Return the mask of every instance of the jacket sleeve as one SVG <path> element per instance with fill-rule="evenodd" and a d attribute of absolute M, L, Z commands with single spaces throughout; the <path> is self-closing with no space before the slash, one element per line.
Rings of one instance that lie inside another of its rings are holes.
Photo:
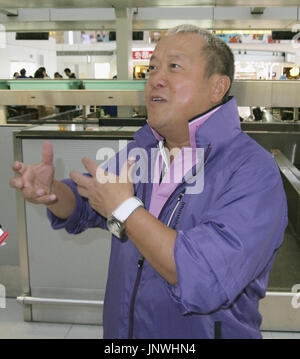
<path fill-rule="evenodd" d="M 66 231 L 71 234 L 78 234 L 84 231 L 89 228 L 95 227 L 99 227 L 103 229 L 107 229 L 106 223 L 106 219 L 93 209 L 89 204 L 88 199 L 79 195 L 77 189 L 77 185 L 70 179 L 66 179 L 62 181 L 62 182 L 68 185 L 76 196 L 76 207 L 74 211 L 70 217 L 65 220 L 61 219 L 57 217 L 47 208 L 47 215 L 53 229 L 60 229 L 65 228 Z"/>
<path fill-rule="evenodd" d="M 263 166 L 258 164 L 259 160 L 249 161 L 234 172 L 225 186 L 219 193 L 214 204 L 198 225 L 186 231 L 178 231 L 176 239 L 174 252 L 178 281 L 175 286 L 167 285 L 172 298 L 180 305 L 183 314 L 195 312 L 205 314 L 224 308 L 228 308 L 250 283 L 259 277 L 271 262 L 282 241 L 287 223 L 287 217 L 286 200 L 281 178 L 275 161 L 268 159 L 268 163 Z"/>

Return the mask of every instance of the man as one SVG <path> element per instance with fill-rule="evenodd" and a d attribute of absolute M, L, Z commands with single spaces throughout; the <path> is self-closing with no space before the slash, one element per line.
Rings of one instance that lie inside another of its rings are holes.
<path fill-rule="evenodd" d="M 59 112 L 63 112 L 70 111 L 76 109 L 76 106 L 60 106 L 59 111 Z M 71 72 L 72 71 L 68 68 L 65 68 L 64 71 L 66 75 L 69 79 L 76 78 L 75 74 Z"/>
<path fill-rule="evenodd" d="M 16 77 L 19 78 L 28 78 L 26 75 L 26 71 L 23 67 L 20 71 L 20 76 Z"/>
<path fill-rule="evenodd" d="M 65 68 L 64 71 L 66 75 L 69 79 L 74 78 L 76 78 L 75 74 L 71 72 L 72 71 L 68 68 Z"/>
<path fill-rule="evenodd" d="M 233 79 L 234 67 L 233 54 L 224 42 L 194 26 L 185 25 L 174 28 L 157 45 L 150 61 L 150 73 L 145 92 L 149 123 L 135 134 L 135 140 L 117 155 L 117 164 L 123 168 L 114 175 L 109 169 L 113 159 L 107 165 L 108 173 L 100 168 L 90 159 L 85 157 L 82 161 L 91 176 L 72 171 L 69 179 L 62 182 L 54 180 L 53 154 L 51 144 L 45 143 L 43 147 L 43 161 L 39 164 L 29 166 L 16 162 L 13 169 L 20 175 L 11 180 L 11 185 L 22 190 L 24 197 L 31 202 L 46 204 L 53 228 L 64 228 L 71 233 L 79 233 L 90 227 L 102 227 L 113 232 L 111 253 L 104 309 L 104 338 L 260 338 L 261 317 L 258 311 L 258 301 L 265 295 L 269 273 L 277 250 L 281 244 L 287 222 L 286 200 L 278 168 L 271 155 L 241 131 L 235 98 L 226 98 Z M 204 187 L 196 188 L 193 181 L 204 167 L 205 180 Z M 147 180 L 134 181 L 134 168 L 138 163 Z M 192 162 L 185 161 L 184 153 L 192 149 Z M 180 181 L 175 181 L 174 176 L 183 168 Z M 151 165 L 142 166 L 146 159 L 151 159 Z M 200 148 L 205 152 L 201 158 Z"/>

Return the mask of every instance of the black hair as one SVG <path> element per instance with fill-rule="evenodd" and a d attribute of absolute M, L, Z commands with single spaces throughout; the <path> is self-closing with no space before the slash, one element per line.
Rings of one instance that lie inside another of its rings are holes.
<path fill-rule="evenodd" d="M 37 70 L 36 71 L 34 75 L 34 78 L 44 78 L 43 70 L 40 68 Z"/>

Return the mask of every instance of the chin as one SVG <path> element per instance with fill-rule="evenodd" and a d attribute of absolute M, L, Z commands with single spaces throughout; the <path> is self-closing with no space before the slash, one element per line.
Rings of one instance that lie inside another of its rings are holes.
<path fill-rule="evenodd" d="M 161 127 L 163 127 L 163 123 L 162 120 L 155 116 L 148 115 L 148 124 L 154 129 L 158 132 Z"/>

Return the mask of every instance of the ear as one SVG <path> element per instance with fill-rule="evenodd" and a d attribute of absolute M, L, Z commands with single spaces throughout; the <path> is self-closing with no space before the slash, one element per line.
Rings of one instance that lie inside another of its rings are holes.
<path fill-rule="evenodd" d="M 212 82 L 212 89 L 211 98 L 212 102 L 218 103 L 222 101 L 223 98 L 229 89 L 230 87 L 230 78 L 225 75 L 215 74 L 211 77 L 213 77 Z"/>

